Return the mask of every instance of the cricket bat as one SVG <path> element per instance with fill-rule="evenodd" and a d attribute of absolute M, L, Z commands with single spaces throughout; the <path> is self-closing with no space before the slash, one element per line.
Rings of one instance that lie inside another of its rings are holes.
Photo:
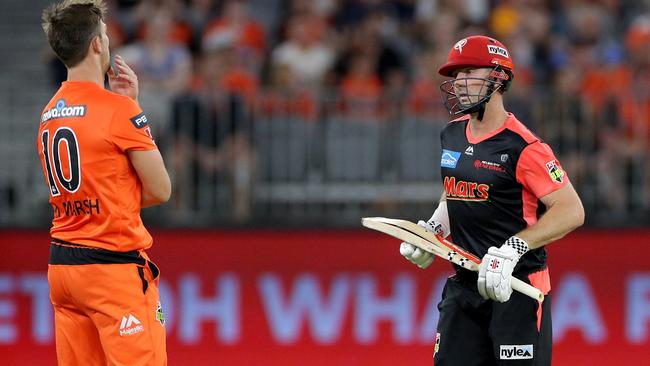
<path fill-rule="evenodd" d="M 362 226 L 379 231 L 414 245 L 421 249 L 474 272 L 478 272 L 482 260 L 469 252 L 447 240 L 427 231 L 423 228 L 416 224 L 406 220 L 385 218 L 383 217 L 368 217 L 362 219 Z M 513 290 L 517 291 L 541 302 L 544 298 L 543 293 L 538 289 L 512 276 L 511 283 Z"/>

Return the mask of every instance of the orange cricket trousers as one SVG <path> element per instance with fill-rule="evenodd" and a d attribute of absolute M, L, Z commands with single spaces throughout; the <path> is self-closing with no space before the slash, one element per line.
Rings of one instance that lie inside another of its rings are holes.
<path fill-rule="evenodd" d="M 50 298 L 54 308 L 56 347 L 58 364 L 66 366 L 122 365 L 135 366 L 144 365 L 158 366 L 167 364 L 164 320 L 157 287 L 159 271 L 143 251 L 118 252 L 88 247 L 53 239 L 50 249 L 50 258 L 48 268 L 48 280 L 50 288 Z"/>

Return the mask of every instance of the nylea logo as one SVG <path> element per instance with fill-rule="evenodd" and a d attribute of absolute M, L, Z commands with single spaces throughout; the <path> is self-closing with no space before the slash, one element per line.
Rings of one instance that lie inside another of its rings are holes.
<path fill-rule="evenodd" d="M 506 58 L 510 57 L 509 56 L 508 51 L 504 48 L 494 45 L 487 45 L 488 52 L 491 54 L 494 54 L 502 56 Z"/>
<path fill-rule="evenodd" d="M 500 345 L 500 360 L 512 360 L 533 359 L 533 347 L 530 343 L 529 345 Z"/>
<path fill-rule="evenodd" d="M 131 118 L 130 119 L 130 120 L 135 127 L 135 128 L 140 129 L 148 125 L 146 116 L 143 112 Z"/>

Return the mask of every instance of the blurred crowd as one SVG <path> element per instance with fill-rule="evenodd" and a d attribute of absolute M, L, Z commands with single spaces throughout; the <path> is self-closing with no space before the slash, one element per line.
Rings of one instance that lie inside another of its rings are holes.
<path fill-rule="evenodd" d="M 174 148 L 174 154 L 168 158 L 179 184 L 201 172 L 215 172 L 229 177 L 234 191 L 233 214 L 243 218 L 250 214 L 250 186 L 255 170 L 256 148 L 249 135 L 258 118 L 285 116 L 316 124 L 332 116 L 364 123 L 385 123 L 409 116 L 440 123 L 449 119 L 440 101 L 438 66 L 444 62 L 451 46 L 463 36 L 479 33 L 494 36 L 508 47 L 515 60 L 515 81 L 505 98 L 510 110 L 544 137 L 558 151 L 575 184 L 597 179 L 597 192 L 591 192 L 605 208 L 624 211 L 634 205 L 650 208 L 649 128 L 650 124 L 650 1 L 636 0 L 140 0 L 113 0 L 109 2 L 109 33 L 112 53 L 121 54 L 137 73 L 141 84 L 141 104 L 155 125 L 161 143 Z M 66 76 L 60 65 L 51 63 L 56 84 Z M 643 188 L 632 195 L 624 182 L 632 182 Z"/>

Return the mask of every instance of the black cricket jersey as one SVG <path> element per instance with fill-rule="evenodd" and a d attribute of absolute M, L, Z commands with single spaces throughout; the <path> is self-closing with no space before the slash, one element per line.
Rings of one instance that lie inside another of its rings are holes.
<path fill-rule="evenodd" d="M 450 223 L 451 237 L 454 242 L 481 258 L 486 254 L 489 247 L 502 245 L 509 237 L 534 224 L 545 208 L 540 198 L 567 185 L 568 179 L 550 147 L 525 127 L 513 114 L 509 113 L 507 120 L 501 128 L 484 136 L 472 137 L 469 131 L 469 116 L 465 116 L 449 123 L 441 132 L 441 175 L 446 195 Z M 525 275 L 546 267 L 546 250 L 542 247 L 527 253 L 520 259 L 514 273 Z"/>

